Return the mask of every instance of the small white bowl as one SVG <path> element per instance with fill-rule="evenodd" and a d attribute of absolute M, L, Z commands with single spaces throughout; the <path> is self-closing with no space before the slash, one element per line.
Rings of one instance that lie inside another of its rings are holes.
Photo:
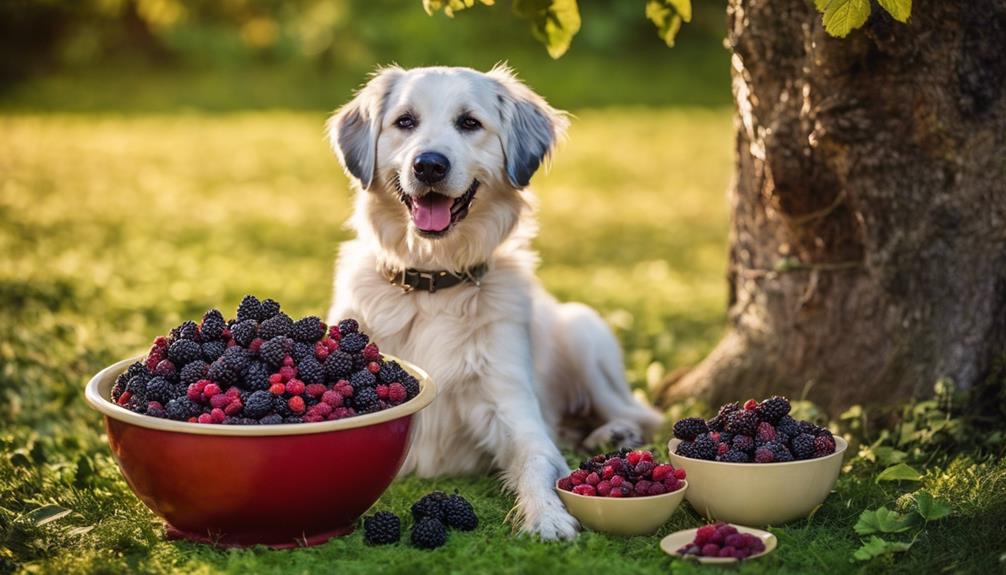
<path fill-rule="evenodd" d="M 724 564 L 738 562 L 737 558 L 717 557 L 687 556 L 681 555 L 677 552 L 680 548 L 693 542 L 698 528 L 693 528 L 687 530 L 677 531 L 663 538 L 660 543 L 660 548 L 669 555 L 708 564 Z M 771 533 L 761 530 L 742 526 L 734 525 L 739 533 L 751 534 L 761 539 L 765 546 L 763 551 L 745 558 L 745 561 L 766 555 L 774 550 L 777 546 L 777 538 Z"/>
<path fill-rule="evenodd" d="M 579 520 L 583 526 L 595 531 L 627 536 L 652 534 L 668 520 L 681 503 L 688 488 L 688 481 L 682 481 L 682 487 L 675 491 L 653 496 L 617 498 L 598 496 L 585 496 L 556 488 L 560 498 L 570 513 Z"/>
<path fill-rule="evenodd" d="M 735 524 L 755 526 L 778 525 L 807 516 L 824 501 L 834 487 L 841 470 L 844 453 L 849 444 L 842 438 L 835 436 L 836 452 L 822 458 L 776 463 L 730 463 L 688 458 L 674 453 L 681 440 L 673 439 L 668 443 L 670 462 L 677 468 L 684 468 L 691 486 L 686 499 L 701 516 Z"/>

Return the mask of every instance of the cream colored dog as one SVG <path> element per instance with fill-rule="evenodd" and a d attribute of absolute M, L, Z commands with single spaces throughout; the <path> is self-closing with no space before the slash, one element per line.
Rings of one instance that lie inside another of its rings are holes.
<path fill-rule="evenodd" d="M 556 443 L 566 417 L 592 415 L 599 426 L 582 441 L 586 447 L 637 444 L 663 421 L 659 413 L 634 399 L 625 381 L 619 344 L 602 319 L 584 304 L 559 304 L 535 280 L 536 255 L 529 245 L 536 231 L 527 184 L 567 126 L 567 119 L 500 66 L 486 73 L 464 68 L 433 67 L 408 70 L 394 67 L 379 70 L 369 83 L 327 122 L 331 143 L 357 188 L 352 226 L 358 237 L 341 245 L 329 322 L 355 317 L 384 351 L 416 363 L 427 370 L 440 391 L 437 400 L 419 416 L 403 472 L 426 476 L 478 473 L 500 468 L 506 486 L 516 494 L 521 527 L 546 539 L 573 538 L 578 527 L 554 492 L 553 483 L 569 471 Z"/>

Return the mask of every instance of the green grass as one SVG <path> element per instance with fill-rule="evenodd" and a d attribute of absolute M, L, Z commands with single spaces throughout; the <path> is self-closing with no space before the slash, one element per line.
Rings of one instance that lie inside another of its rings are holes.
<path fill-rule="evenodd" d="M 83 404 L 80 390 L 88 376 L 110 362 L 142 350 L 152 337 L 214 305 L 231 310 L 246 291 L 274 297 L 296 314 L 322 313 L 328 303 L 333 258 L 350 205 L 345 179 L 321 137 L 321 113 L 256 113 L 224 115 L 10 115 L 0 118 L 0 339 L 0 570 L 51 573 L 310 573 L 599 572 L 604 573 L 717 572 L 668 559 L 656 548 L 660 535 L 701 522 L 686 505 L 656 536 L 622 539 L 584 532 L 575 542 L 550 544 L 512 535 L 504 519 L 513 502 L 491 477 L 397 481 L 376 506 L 403 514 L 419 495 L 433 489 L 458 489 L 474 501 L 484 526 L 471 534 L 453 534 L 445 548 L 424 553 L 403 545 L 374 549 L 364 546 L 359 533 L 310 549 L 225 551 L 161 539 L 161 523 L 129 492 L 108 451 L 98 417 Z M 731 173 L 732 125 L 728 110 L 638 108 L 581 112 L 549 175 L 539 175 L 541 278 L 560 298 L 581 300 L 598 308 L 615 328 L 627 352 L 627 374 L 641 391 L 669 369 L 698 360 L 714 344 L 724 327 L 727 204 L 725 194 Z M 924 487 L 954 504 L 954 515 L 927 528 L 909 553 L 864 564 L 849 560 L 860 541 L 852 528 L 861 510 L 892 504 L 916 486 L 873 482 L 879 467 L 858 461 L 812 518 L 772 530 L 781 538 L 777 553 L 739 568 L 743 573 L 995 572 L 1006 549 L 1006 463 L 965 453 L 925 465 Z M 36 527 L 29 512 L 48 503 L 67 507 L 71 515 Z"/>

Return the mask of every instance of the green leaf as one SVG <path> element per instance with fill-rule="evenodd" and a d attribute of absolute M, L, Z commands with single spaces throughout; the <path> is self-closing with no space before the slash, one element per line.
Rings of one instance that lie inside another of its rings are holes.
<path fill-rule="evenodd" d="M 453 17 L 454 13 L 474 6 L 476 0 L 423 0 L 423 7 L 429 16 L 441 10 L 449 17 Z M 478 0 L 482 5 L 491 6 L 494 4 L 494 0 Z"/>
<path fill-rule="evenodd" d="M 876 510 L 866 510 L 862 512 L 854 528 L 857 533 L 861 535 L 866 535 L 876 533 L 896 533 L 905 531 L 911 527 L 911 518 L 904 515 L 888 509 L 884 506 Z"/>
<path fill-rule="evenodd" d="M 876 482 L 885 481 L 920 481 L 922 476 L 917 470 L 904 463 L 899 463 L 883 470 L 876 478 Z"/>
<path fill-rule="evenodd" d="M 952 510 L 951 506 L 946 502 L 935 498 L 926 491 L 919 491 L 913 495 L 917 506 L 917 510 L 920 516 L 927 521 L 935 521 L 943 518 L 949 515 Z"/>
<path fill-rule="evenodd" d="M 907 550 L 911 547 L 911 543 L 895 542 L 887 541 L 875 536 L 871 536 L 869 540 L 853 553 L 854 558 L 861 561 L 865 561 L 894 552 L 902 552 Z"/>
<path fill-rule="evenodd" d="M 911 14 L 912 0 L 878 0 L 879 5 L 883 8 L 896 20 L 903 23 L 907 21 Z"/>
<path fill-rule="evenodd" d="M 878 446 L 873 451 L 877 459 L 881 464 L 888 465 L 894 465 L 902 462 L 906 459 L 907 455 L 904 451 L 898 450 L 889 446 Z"/>
<path fill-rule="evenodd" d="M 532 34 L 545 45 L 550 56 L 557 59 L 567 51 L 573 38 L 579 31 L 581 23 L 577 0 L 514 0 L 512 6 L 514 13 L 523 18 L 530 20 L 532 24 Z"/>
<path fill-rule="evenodd" d="M 649 0 L 646 5 L 645 12 L 647 18 L 654 23 L 658 30 L 658 34 L 668 46 L 673 46 L 677 34 L 683 21 L 690 22 L 692 13 L 691 0 Z"/>
<path fill-rule="evenodd" d="M 36 527 L 41 526 L 60 519 L 71 513 L 71 510 L 57 505 L 47 505 L 28 512 L 27 517 Z"/>
<path fill-rule="evenodd" d="M 815 3 L 819 11 L 824 11 L 823 22 L 826 32 L 832 36 L 839 37 L 845 37 L 854 29 L 861 27 L 867 20 L 871 11 L 869 0 L 816 0 Z"/>

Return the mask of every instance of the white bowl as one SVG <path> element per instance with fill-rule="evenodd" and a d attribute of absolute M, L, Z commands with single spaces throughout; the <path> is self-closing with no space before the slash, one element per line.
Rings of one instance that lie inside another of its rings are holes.
<path fill-rule="evenodd" d="M 595 531 L 627 536 L 651 534 L 662 526 L 679 506 L 688 488 L 688 481 L 682 481 L 682 486 L 673 492 L 652 496 L 617 498 L 598 496 L 588 496 L 576 494 L 556 487 L 558 494 L 569 512 L 580 521 L 583 526 Z"/>
<path fill-rule="evenodd" d="M 830 455 L 814 459 L 776 463 L 731 463 L 694 459 L 675 454 L 675 449 L 681 440 L 673 439 L 668 444 L 670 460 L 674 467 L 685 469 L 690 487 L 686 495 L 687 500 L 700 515 L 719 521 L 748 526 L 776 525 L 806 517 L 824 501 L 833 488 L 841 471 L 844 453 L 849 444 L 842 438 L 835 436 L 836 452 Z"/>

